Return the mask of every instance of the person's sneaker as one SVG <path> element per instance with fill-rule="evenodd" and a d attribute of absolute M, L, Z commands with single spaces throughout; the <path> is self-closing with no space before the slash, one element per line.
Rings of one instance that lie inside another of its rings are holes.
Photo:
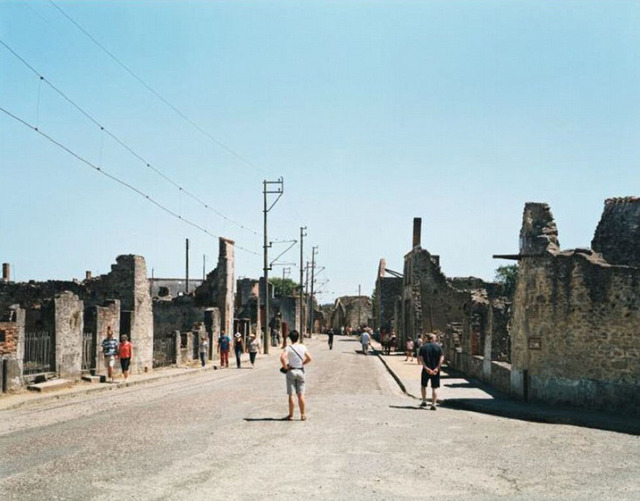
<path fill-rule="evenodd" d="M 435 405 L 431 405 L 430 410 L 434 410 L 433 411 L 437 410 L 436 406 Z"/>
<path fill-rule="evenodd" d="M 421 401 L 420 407 L 426 407 L 427 405 L 427 403 L 423 401 L 422 403 Z"/>

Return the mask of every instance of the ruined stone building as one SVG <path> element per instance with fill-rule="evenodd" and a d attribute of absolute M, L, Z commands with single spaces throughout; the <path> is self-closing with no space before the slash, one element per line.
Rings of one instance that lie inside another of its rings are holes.
<path fill-rule="evenodd" d="M 511 393 L 526 399 L 629 412 L 640 416 L 640 198 L 615 198 L 606 200 L 603 213 L 589 249 L 578 249 L 561 251 L 555 222 L 548 205 L 540 203 L 526 203 L 524 210 L 520 238 L 519 269 L 511 322 L 512 344 Z"/>
<path fill-rule="evenodd" d="M 134 346 L 131 368 L 132 374 L 149 371 L 158 366 L 186 362 L 197 358 L 198 339 L 204 333 L 213 342 L 222 328 L 233 329 L 234 311 L 234 261 L 233 242 L 221 238 L 218 266 L 193 293 L 180 295 L 162 294 L 152 299 L 153 282 L 148 279 L 145 260 L 142 256 L 120 255 L 108 274 L 93 278 L 88 272 L 84 281 L 57 281 L 13 283 L 8 275 L 9 265 L 4 267 L 5 276 L 0 283 L 0 356 L 3 392 L 12 391 L 35 379 L 55 376 L 76 379 L 83 374 L 105 373 L 100 343 L 106 336 L 107 327 L 111 327 L 116 338 L 126 333 Z M 210 342 L 210 358 L 215 352 L 214 343 Z"/>
<path fill-rule="evenodd" d="M 382 262 L 379 268 L 376 288 L 377 314 L 380 327 L 394 326 L 401 348 L 408 339 L 414 339 L 420 335 L 434 332 L 438 334 L 450 366 L 472 376 L 491 382 L 499 387 L 507 388 L 509 384 L 509 374 L 507 368 L 510 356 L 507 326 L 510 302 L 503 295 L 502 286 L 473 277 L 461 278 L 447 278 L 440 268 L 439 256 L 433 255 L 421 247 L 421 218 L 414 218 L 413 247 L 404 257 L 403 274 L 394 273 L 393 277 L 385 277 L 386 262 Z"/>
<path fill-rule="evenodd" d="M 332 315 L 328 327 L 339 330 L 344 327 L 345 328 L 357 329 L 361 326 L 373 326 L 373 304 L 370 296 L 341 296 L 335 300 Z"/>
<path fill-rule="evenodd" d="M 395 318 L 397 313 L 396 308 L 402 298 L 403 286 L 403 276 L 400 274 L 387 269 L 386 260 L 381 258 L 379 265 L 378 274 L 376 280 L 373 308 L 373 329 L 382 333 L 389 332 L 396 329 Z M 388 272 L 391 276 L 386 276 Z"/>
<path fill-rule="evenodd" d="M 131 365 L 132 373 L 149 370 L 152 366 L 153 341 L 152 309 L 144 257 L 130 255 L 118 256 L 109 273 L 93 279 L 88 272 L 85 281 L 58 281 L 15 283 L 5 279 L 0 285 L 0 314 L 3 320 L 0 324 L 0 352 L 7 377 L 3 382 L 3 390 L 8 391 L 19 388 L 29 377 L 46 374 L 54 374 L 64 377 L 77 377 L 84 371 L 103 369 L 99 343 L 106 335 L 107 326 L 111 327 L 116 335 L 127 334 L 136 347 Z"/>

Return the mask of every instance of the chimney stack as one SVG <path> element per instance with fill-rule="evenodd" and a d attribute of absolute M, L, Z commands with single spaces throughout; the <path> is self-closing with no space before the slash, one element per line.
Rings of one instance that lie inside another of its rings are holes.
<path fill-rule="evenodd" d="M 421 225 L 422 219 L 417 217 L 413 219 L 413 248 L 422 246 L 421 245 Z"/>
<path fill-rule="evenodd" d="M 85 280 L 88 280 L 92 278 L 92 272 L 88 270 L 85 273 Z"/>
<path fill-rule="evenodd" d="M 10 280 L 10 264 L 8 263 L 3 263 L 2 267 L 3 273 L 2 277 L 3 281 L 3 282 L 8 283 Z"/>

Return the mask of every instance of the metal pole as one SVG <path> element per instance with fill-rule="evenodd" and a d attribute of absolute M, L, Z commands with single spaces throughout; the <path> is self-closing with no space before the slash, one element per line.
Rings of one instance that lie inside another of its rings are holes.
<path fill-rule="evenodd" d="M 300 274 L 299 297 L 299 302 L 298 306 L 299 314 L 299 329 L 301 337 L 303 336 L 303 325 L 304 325 L 302 313 L 303 291 L 303 277 L 304 273 L 303 262 L 303 240 L 306 235 L 304 231 L 306 228 L 306 226 L 300 228 Z"/>
<path fill-rule="evenodd" d="M 309 328 L 309 269 L 310 263 L 307 261 L 304 268 L 306 273 L 304 277 L 304 294 L 305 298 L 304 307 L 304 328 L 307 332 Z"/>
<path fill-rule="evenodd" d="M 268 262 L 268 244 L 267 221 L 267 216 L 268 212 L 267 207 L 267 181 L 264 179 L 263 186 L 264 207 L 263 211 L 264 221 L 263 220 L 264 230 L 263 255 L 264 259 L 263 265 L 264 281 L 264 292 L 265 296 L 264 305 L 264 318 L 263 345 L 265 354 L 269 354 L 270 340 L 269 323 L 270 319 L 269 310 Z"/>
<path fill-rule="evenodd" d="M 268 250 L 269 246 L 268 239 L 267 216 L 268 213 L 282 195 L 283 191 L 283 179 L 282 177 L 275 181 L 270 181 L 264 180 L 263 185 L 264 207 L 263 211 L 264 215 L 264 233 L 263 256 L 264 287 L 265 299 L 264 306 L 265 321 L 263 339 L 264 353 L 269 355 L 270 339 L 269 325 L 270 319 L 269 288 L 269 273 Z M 278 196 L 270 207 L 267 206 L 267 198 L 268 194 L 278 194 Z M 271 184 L 276 184 L 280 186 L 274 191 L 269 191 L 267 186 Z"/>
<path fill-rule="evenodd" d="M 312 247 L 312 260 L 311 269 L 310 292 L 310 317 L 309 321 L 310 327 L 309 334 L 312 335 L 314 327 L 314 308 L 313 304 L 314 294 L 314 282 L 315 260 L 315 255 L 317 251 L 317 246 Z"/>
<path fill-rule="evenodd" d="M 186 278 L 185 293 L 188 294 L 189 292 L 189 240 L 187 237 L 186 242 Z"/>
<path fill-rule="evenodd" d="M 360 328 L 361 324 L 361 285 L 359 285 L 358 288 L 358 328 Z"/>
<path fill-rule="evenodd" d="M 206 255 L 203 255 L 203 283 L 206 279 Z"/>

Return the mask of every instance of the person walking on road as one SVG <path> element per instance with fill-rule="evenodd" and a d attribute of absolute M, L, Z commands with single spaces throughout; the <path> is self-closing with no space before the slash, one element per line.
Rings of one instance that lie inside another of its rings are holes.
<path fill-rule="evenodd" d="M 368 350 L 371 339 L 371 337 L 366 327 L 362 332 L 360 338 L 362 349 L 363 355 L 367 355 Z"/>
<path fill-rule="evenodd" d="M 244 345 L 242 336 L 239 332 L 234 335 L 234 351 L 236 359 L 236 364 L 238 369 L 242 368 L 241 367 L 241 358 L 244 351 Z"/>
<path fill-rule="evenodd" d="M 209 344 L 207 338 L 207 336 L 203 334 L 200 338 L 199 343 L 199 354 L 201 363 L 201 367 L 204 368 L 206 364 L 206 360 L 208 352 L 208 348 Z"/>
<path fill-rule="evenodd" d="M 283 369 L 286 370 L 286 384 L 288 399 L 288 414 L 285 420 L 293 420 L 295 404 L 294 399 L 294 392 L 297 397 L 302 421 L 306 421 L 306 403 L 304 395 L 306 379 L 304 366 L 313 361 L 306 346 L 299 343 L 299 335 L 298 331 L 294 330 L 289 333 L 289 338 L 292 343 L 282 350 L 280 357 L 280 361 Z"/>
<path fill-rule="evenodd" d="M 328 332 L 328 342 L 329 348 L 331 351 L 333 347 L 334 337 L 334 329 L 329 329 Z"/>
<path fill-rule="evenodd" d="M 109 381 L 113 383 L 113 372 L 115 364 L 115 359 L 118 354 L 118 348 L 119 344 L 117 340 L 113 337 L 113 332 L 111 326 L 107 326 L 107 336 L 102 342 L 102 349 L 104 357 L 105 365 L 107 369 L 107 376 Z"/>
<path fill-rule="evenodd" d="M 428 383 L 431 381 L 432 396 L 430 410 L 436 410 L 437 390 L 440 386 L 440 378 L 441 366 L 444 360 L 444 356 L 442 348 L 436 341 L 436 335 L 431 332 L 428 336 L 428 343 L 424 344 L 420 349 L 419 356 L 422 365 L 421 382 L 421 394 L 422 398 L 421 407 L 427 407 L 426 395 Z"/>
<path fill-rule="evenodd" d="M 252 368 L 255 366 L 255 361 L 260 348 L 260 342 L 257 338 L 256 334 L 254 333 L 250 334 L 249 347 L 248 346 L 250 361 Z"/>
<path fill-rule="evenodd" d="M 228 369 L 229 365 L 229 354 L 231 341 L 228 335 L 227 336 L 223 331 L 218 338 L 218 351 L 220 355 L 220 367 L 222 368 L 226 366 Z"/>
<path fill-rule="evenodd" d="M 414 342 L 410 337 L 406 342 L 406 353 L 405 362 L 408 361 L 413 362 L 414 348 Z"/>
<path fill-rule="evenodd" d="M 122 373 L 125 381 L 128 379 L 129 373 L 130 362 L 132 357 L 132 351 L 133 347 L 132 343 L 128 340 L 128 336 L 122 334 L 121 341 L 119 345 L 119 356 Z"/>
<path fill-rule="evenodd" d="M 421 347 L 423 344 L 423 336 L 421 333 L 416 339 L 414 343 L 414 348 L 416 361 L 419 365 L 420 364 L 419 351 Z"/>

